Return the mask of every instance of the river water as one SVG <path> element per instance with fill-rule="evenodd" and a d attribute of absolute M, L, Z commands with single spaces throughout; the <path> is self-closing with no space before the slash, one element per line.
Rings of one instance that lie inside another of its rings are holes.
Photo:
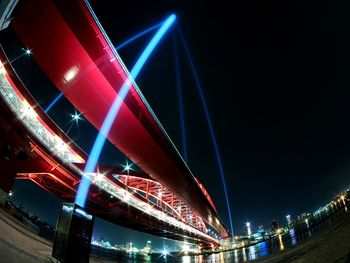
<path fill-rule="evenodd" d="M 142 255 L 123 253 L 115 253 L 112 258 L 116 260 L 116 262 L 156 262 L 179 263 L 192 263 L 227 262 L 239 263 L 244 262 L 248 262 L 274 253 L 278 251 L 282 251 L 287 248 L 296 246 L 300 242 L 310 238 L 321 230 L 330 226 L 333 222 L 338 220 L 335 218 L 328 218 L 315 224 L 306 223 L 304 227 L 299 227 L 298 230 L 290 229 L 285 235 L 277 235 L 267 240 L 251 246 L 243 248 L 217 253 L 207 255 L 187 256 L 177 256 L 167 255 L 166 257 L 162 255 Z"/>
<path fill-rule="evenodd" d="M 257 244 L 249 247 L 217 253 L 214 253 L 209 255 L 187 256 L 175 257 L 168 254 L 166 257 L 158 255 L 150 255 L 148 256 L 132 254 L 127 254 L 125 253 L 114 256 L 117 262 L 157 262 L 180 263 L 195 263 L 218 262 L 233 262 L 237 263 L 241 262 L 245 262 L 259 258 L 278 251 L 283 250 L 287 247 L 294 246 L 297 244 L 298 240 L 295 234 L 294 230 L 290 230 L 290 233 L 282 236 L 281 235 L 277 236 L 272 239 Z"/>
<path fill-rule="evenodd" d="M 142 255 L 122 253 L 122 254 L 116 253 L 112 258 L 116 260 L 116 262 L 156 262 L 179 263 L 192 263 L 227 262 L 232 262 L 236 263 L 247 262 L 263 257 L 278 251 L 281 251 L 289 247 L 296 246 L 301 241 L 309 238 L 320 230 L 321 228 L 311 229 L 302 233 L 296 234 L 295 229 L 290 229 L 289 232 L 283 235 L 278 235 L 268 240 L 248 247 L 217 253 L 207 255 L 189 256 L 179 256 L 175 257 L 168 254 L 166 257 L 159 255 Z"/>

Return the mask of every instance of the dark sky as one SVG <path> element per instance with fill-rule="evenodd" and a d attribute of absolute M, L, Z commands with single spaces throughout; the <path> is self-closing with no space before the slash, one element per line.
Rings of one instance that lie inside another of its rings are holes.
<path fill-rule="evenodd" d="M 349 102 L 350 36 L 350 4 L 346 1 L 317 1 L 313 2 L 299 1 L 209 1 L 124 1 L 120 2 L 91 0 L 91 4 L 110 38 L 116 45 L 151 25 L 158 23 L 172 13 L 177 13 L 177 25 L 157 49 L 137 80 L 137 83 L 177 147 L 182 150 L 181 133 L 175 83 L 175 71 L 173 59 L 173 35 L 178 26 L 182 29 L 190 49 L 201 80 L 221 150 L 231 204 L 232 219 L 236 233 L 240 234 L 247 219 L 252 222 L 253 228 L 261 224 L 269 226 L 273 218 L 284 224 L 286 214 L 296 215 L 302 212 L 316 209 L 350 184 L 350 106 Z M 190 70 L 181 46 L 179 46 L 184 97 L 190 167 L 194 173 L 205 185 L 215 202 L 221 215 L 229 226 L 226 206 L 217 166 L 203 112 Z M 41 83 L 32 89 L 38 101 L 45 107 L 58 91 L 47 81 L 35 79 L 35 63 L 28 58 L 17 67 L 30 85 Z M 88 152 L 96 131 L 83 121 L 79 127 L 74 126 L 70 135 Z M 153 33 L 120 51 L 121 57 L 130 68 Z M 50 115 L 67 130 L 69 124 L 69 115 L 73 110 L 67 102 L 61 101 Z M 105 157 L 104 161 L 117 164 L 126 160 L 116 151 L 115 158 L 109 159 Z M 53 93 L 41 92 L 51 85 Z M 33 73 L 22 67 L 30 63 Z M 110 229 L 110 225 L 102 224 L 100 229 Z M 13 53 L 17 45 L 8 45 Z M 83 129 L 87 133 L 83 138 L 79 135 Z M 107 145 L 107 151 L 112 151 L 111 146 Z"/>

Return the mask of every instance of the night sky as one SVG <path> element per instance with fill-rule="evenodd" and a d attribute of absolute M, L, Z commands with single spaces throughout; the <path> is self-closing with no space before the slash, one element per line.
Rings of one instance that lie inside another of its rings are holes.
<path fill-rule="evenodd" d="M 350 3 L 346 1 L 311 2 L 301 1 L 217 1 L 117 1 L 90 1 L 112 42 L 117 45 L 146 28 L 160 22 L 171 13 L 177 14 L 177 24 L 159 46 L 136 81 L 156 114 L 179 150 L 182 151 L 181 132 L 173 55 L 173 44 L 178 27 L 183 31 L 198 71 L 214 125 L 222 156 L 231 205 L 231 210 L 235 233 L 241 234 L 246 220 L 252 222 L 253 229 L 262 224 L 268 228 L 274 218 L 285 225 L 285 215 L 295 216 L 303 212 L 316 209 L 350 184 L 350 94 L 349 90 L 350 50 Z M 189 167 L 207 188 L 227 226 L 229 225 L 223 190 L 202 108 L 192 75 L 182 48 L 178 41 L 185 109 L 186 129 L 188 144 Z M 40 104 L 45 108 L 59 91 L 42 75 L 32 58 L 23 58 L 15 64 L 16 69 Z M 143 245 L 148 237 L 99 221 L 94 233 L 121 243 L 138 238 Z M 78 126 L 73 126 L 69 135 L 88 153 L 97 131 L 85 121 L 81 121 Z M 151 33 L 118 52 L 129 69 L 151 37 Z M 70 125 L 70 115 L 75 111 L 67 101 L 61 100 L 49 114 L 66 131 Z M 54 223 L 60 202 L 51 196 L 48 202 L 42 202 L 42 206 L 35 209 Z M 9 30 L 0 38 L 7 51 L 14 56 L 20 54 L 20 44 Z M 109 164 L 125 164 L 125 157 L 107 143 L 102 161 Z M 28 204 L 34 199 L 48 194 L 29 190 L 34 188 L 21 182 L 16 184 L 16 191 L 26 193 L 31 192 L 31 197 L 26 197 Z M 18 202 L 24 202 L 24 198 L 17 196 Z"/>

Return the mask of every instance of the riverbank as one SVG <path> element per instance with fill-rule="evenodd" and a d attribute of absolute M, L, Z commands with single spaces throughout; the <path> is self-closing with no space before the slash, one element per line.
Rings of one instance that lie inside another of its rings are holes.
<path fill-rule="evenodd" d="M 284 250 L 253 261 L 253 262 L 266 263 L 300 263 L 304 262 L 307 263 L 311 262 L 324 263 L 350 263 L 350 217 L 348 213 L 337 221 L 331 226 L 321 231 L 308 240 L 298 243 L 298 246 L 287 248 Z"/>
<path fill-rule="evenodd" d="M 312 235 L 311 238 L 305 241 L 301 241 L 295 246 L 290 247 L 286 246 L 282 251 L 264 254 L 259 252 L 259 243 L 254 251 L 252 246 L 247 248 L 208 255 L 179 257 L 173 257 L 169 256 L 166 260 L 168 262 L 195 262 L 242 262 L 249 261 L 255 258 L 252 262 L 263 263 L 288 263 L 307 263 L 311 262 L 324 263 L 350 263 L 350 219 L 349 212 L 335 221 L 329 226 Z M 42 238 L 29 231 L 27 227 L 16 219 L 0 209 L 0 257 L 2 263 L 24 262 L 29 263 L 48 262 L 51 255 L 52 247 L 52 242 Z M 114 258 L 110 255 L 98 252 L 93 250 L 89 261 L 102 263 L 113 262 L 164 262 L 163 257 L 149 256 L 139 257 L 132 255 L 117 254 Z M 252 252 L 255 253 L 253 258 Z"/>

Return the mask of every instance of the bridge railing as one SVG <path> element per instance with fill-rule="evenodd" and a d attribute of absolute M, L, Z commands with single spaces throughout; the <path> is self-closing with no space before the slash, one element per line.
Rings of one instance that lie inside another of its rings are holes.
<path fill-rule="evenodd" d="M 34 108 L 21 94 L 12 80 L 8 76 L 5 65 L 2 63 L 9 63 L 8 61 L 4 62 L 0 62 L 0 95 L 12 111 L 33 136 L 38 140 L 46 147 L 50 150 L 50 152 L 56 156 L 65 163 L 82 163 L 86 161 L 80 156 L 66 143 L 46 125 L 45 125 L 43 120 L 39 117 Z"/>
<path fill-rule="evenodd" d="M 123 175 L 119 178 L 122 185 L 118 184 L 107 177 L 98 173 L 85 174 L 74 164 L 86 162 L 85 160 L 71 148 L 69 144 L 60 138 L 53 130 L 48 127 L 40 116 L 36 112 L 35 105 L 31 105 L 18 89 L 7 72 L 5 67 L 11 67 L 11 64 L 4 65 L 0 60 L 0 95 L 10 109 L 30 133 L 30 134 L 36 138 L 48 152 L 57 158 L 62 164 L 66 164 L 78 174 L 85 176 L 96 186 L 116 198 L 153 217 L 161 220 L 184 231 L 210 241 L 216 244 L 219 243 L 217 239 L 209 235 L 205 224 L 199 215 L 167 189 L 155 181 L 148 180 L 148 184 L 151 186 L 148 193 L 151 198 L 144 200 L 139 192 L 145 192 L 141 185 L 126 184 L 127 177 L 131 184 L 137 180 L 147 183 L 146 179 L 140 178 L 133 178 Z M 64 186 L 74 192 L 77 184 L 67 172 L 59 167 L 61 165 L 52 161 L 50 156 L 37 145 L 30 143 L 30 145 L 35 152 L 51 165 L 53 170 L 58 168 L 67 179 L 64 181 L 51 173 L 22 173 L 18 174 L 18 179 L 27 179 L 31 180 L 42 187 L 41 183 L 45 180 L 51 180 Z M 11 72 L 15 74 L 13 68 Z M 9 63 L 8 60 L 3 63 Z M 47 189 L 49 192 L 53 189 Z"/>
<path fill-rule="evenodd" d="M 132 206 L 145 213 L 163 221 L 178 228 L 182 229 L 192 234 L 195 234 L 213 242 L 217 244 L 218 240 L 214 238 L 207 234 L 207 230 L 203 221 L 200 217 L 197 217 L 200 226 L 197 224 L 189 224 L 190 221 L 194 222 L 193 217 L 190 212 L 191 212 L 190 208 L 182 204 L 182 208 L 186 208 L 188 212 L 186 221 L 179 211 L 174 212 L 175 208 L 173 206 L 171 212 L 160 208 L 155 204 L 150 203 L 137 193 L 138 189 L 133 189 L 133 187 L 128 187 L 125 182 L 128 175 L 114 175 L 113 177 L 123 184 L 121 186 L 106 176 L 98 173 L 88 173 L 90 174 L 85 174 L 92 183 L 109 194 L 114 198 L 121 200 L 131 206 Z M 161 201 L 160 196 L 153 194 L 152 195 L 156 200 Z M 138 178 L 142 180 L 147 180 L 149 179 Z M 174 214 L 182 216 L 176 217 Z"/>

